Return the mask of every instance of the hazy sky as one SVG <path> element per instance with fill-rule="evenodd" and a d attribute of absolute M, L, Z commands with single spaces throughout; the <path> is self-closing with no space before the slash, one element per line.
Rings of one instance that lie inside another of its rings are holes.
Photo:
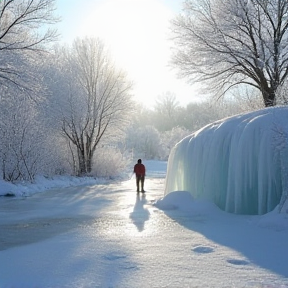
<path fill-rule="evenodd" d="M 176 72 L 169 67 L 171 42 L 169 40 L 169 20 L 182 10 L 182 0 L 83 0 L 79 1 L 75 0 L 57 0 L 57 14 L 62 17 L 62 22 L 58 24 L 58 29 L 62 36 L 64 42 L 70 43 L 77 37 L 94 36 L 102 39 L 110 51 L 118 66 L 127 72 L 129 77 L 134 83 L 134 89 L 135 99 L 143 103 L 147 106 L 153 106 L 156 98 L 166 92 L 170 92 L 174 93 L 180 103 L 184 105 L 194 100 L 198 95 L 196 91 L 182 79 L 177 79 Z"/>

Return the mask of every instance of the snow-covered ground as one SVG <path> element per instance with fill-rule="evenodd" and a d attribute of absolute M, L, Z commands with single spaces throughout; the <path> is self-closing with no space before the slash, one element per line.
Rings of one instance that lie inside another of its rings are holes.
<path fill-rule="evenodd" d="M 29 193 L 29 185 L 25 191 L 32 197 L 0 197 L 0 288 L 58 288 L 133 287 L 288 287 L 288 215 L 273 212 L 260 216 L 250 216 L 229 214 L 220 210 L 212 203 L 194 200 L 190 194 L 184 191 L 171 192 L 163 199 L 166 162 L 144 161 L 148 171 L 145 187 L 147 191 L 146 195 L 137 195 L 135 191 L 135 179 L 118 182 L 73 186 L 66 182 L 66 188 L 56 188 L 45 191 L 38 182 L 40 193 Z"/>

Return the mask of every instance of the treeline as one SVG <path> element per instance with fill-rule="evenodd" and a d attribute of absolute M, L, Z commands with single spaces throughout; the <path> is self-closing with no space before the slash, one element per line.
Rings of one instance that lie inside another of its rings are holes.
<path fill-rule="evenodd" d="M 156 102 L 154 107 L 150 109 L 141 107 L 137 108 L 130 126 L 128 128 L 126 137 L 125 146 L 135 158 L 142 157 L 145 159 L 158 159 L 167 160 L 171 149 L 180 140 L 208 124 L 226 117 L 262 108 L 264 106 L 260 96 L 252 93 L 247 93 L 242 91 L 242 96 L 234 97 L 230 99 L 226 99 L 216 100 L 208 98 L 200 102 L 192 102 L 184 106 L 179 105 L 176 96 L 172 92 L 167 92 L 160 96 Z"/>
<path fill-rule="evenodd" d="M 211 122 L 235 114 L 263 107 L 263 103 L 258 103 L 259 97 L 239 97 L 219 101 L 207 100 L 200 103 L 191 103 L 185 106 L 178 105 L 175 95 L 168 92 L 157 100 L 154 107 L 150 109 L 136 106 L 131 95 L 132 85 L 123 70 L 115 66 L 113 59 L 102 41 L 94 38 L 76 39 L 71 46 L 51 46 L 57 35 L 54 30 L 45 28 L 59 20 L 53 16 L 55 0 L 20 0 L 15 1 L 1 0 L 0 5 L 0 166 L 0 171 L 3 180 L 14 182 L 24 180 L 33 181 L 37 175 L 52 176 L 58 174 L 102 176 L 109 177 L 119 175 L 134 158 L 155 159 L 167 159 L 172 147 L 184 137 Z M 246 94 L 242 91 L 240 95 L 254 95 L 250 92 Z M 288 95 L 283 89 L 281 95 Z"/>
<path fill-rule="evenodd" d="M 71 47 L 58 47 L 46 54 L 35 54 L 27 58 L 23 63 L 29 71 L 27 82 L 23 87 L 17 82 L 7 85 L 0 85 L 0 136 L 2 140 L 0 144 L 0 167 L 3 179 L 8 181 L 27 180 L 33 181 L 37 174 L 52 175 L 56 174 L 89 175 L 96 175 L 107 176 L 107 162 L 109 162 L 109 149 L 123 137 L 125 129 L 129 123 L 129 119 L 133 108 L 130 92 L 131 84 L 124 73 L 114 65 L 103 43 L 98 39 L 76 39 Z M 110 169 L 108 174 L 114 174 L 120 172 Z M 116 165 L 118 170 L 122 166 Z"/>
<path fill-rule="evenodd" d="M 84 175 L 113 175 L 119 172 L 122 164 L 116 165 L 108 171 L 107 166 L 109 151 L 121 139 L 128 124 L 133 106 L 130 90 L 132 86 L 123 70 L 115 66 L 114 62 L 103 42 L 96 38 L 76 39 L 72 45 L 54 46 L 57 39 L 57 32 L 50 26 L 58 22 L 58 18 L 54 16 L 56 0 L 2 0 L 0 4 L 0 146 L 0 172 L 4 180 L 12 182 L 26 180 L 33 181 L 38 174 L 49 176 L 57 174 Z M 113 161 L 123 162 L 121 153 L 114 153 Z"/>

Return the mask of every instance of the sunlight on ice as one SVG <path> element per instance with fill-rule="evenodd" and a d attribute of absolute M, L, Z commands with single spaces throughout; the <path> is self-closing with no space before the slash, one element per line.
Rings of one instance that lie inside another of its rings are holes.
<path fill-rule="evenodd" d="M 200 198 L 211 200 L 222 209 L 228 212 L 243 214 L 263 214 L 272 210 L 280 203 L 284 203 L 287 195 L 288 163 L 288 109 L 284 107 L 274 107 L 239 115 L 212 123 L 185 138 L 173 148 L 169 157 L 165 189 L 165 195 L 174 191 L 189 191 L 195 199 Z"/>

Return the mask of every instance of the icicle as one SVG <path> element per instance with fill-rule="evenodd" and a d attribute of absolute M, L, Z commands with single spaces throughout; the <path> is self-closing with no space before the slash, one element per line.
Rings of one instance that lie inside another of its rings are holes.
<path fill-rule="evenodd" d="M 288 139 L 288 108 L 284 107 L 268 108 L 258 111 L 232 117 L 210 124 L 179 142 L 173 149 L 169 157 L 166 181 L 165 194 L 175 191 L 188 191 L 196 198 L 210 199 L 222 209 L 229 212 L 243 214 L 264 214 L 274 209 L 279 204 L 283 190 L 282 203 L 288 196 L 288 156 L 288 145 L 275 145 L 275 140 L 278 136 L 276 127 L 285 126 L 286 139 Z"/>

